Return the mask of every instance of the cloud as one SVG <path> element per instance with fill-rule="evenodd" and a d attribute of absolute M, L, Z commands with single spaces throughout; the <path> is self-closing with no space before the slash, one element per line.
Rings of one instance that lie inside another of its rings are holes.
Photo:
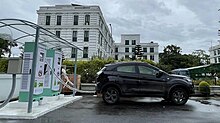
<path fill-rule="evenodd" d="M 220 9 L 219 6 L 220 1 L 218 0 L 207 1 L 205 0 L 206 1 L 190 0 L 182 0 L 178 2 L 187 8 L 196 15 L 201 22 L 206 25 L 211 26 L 215 25 L 218 20 L 217 21 L 219 13 L 218 10 Z"/>
<path fill-rule="evenodd" d="M 107 23 L 112 25 L 113 29 L 113 37 L 116 42 L 120 42 L 120 38 L 121 34 L 128 33 L 137 33 L 141 34 L 141 42 L 149 42 L 152 40 L 159 43 L 160 47 L 160 51 L 162 51 L 164 46 L 171 44 L 175 44 L 179 46 L 183 49 L 183 53 L 190 53 L 198 49 L 203 49 L 207 51 L 210 46 L 211 40 L 215 45 L 218 39 L 217 35 L 219 15 L 219 10 L 220 1 L 218 0 L 207 1 L 195 0 L 171 0 L 167 1 L 161 0 L 109 0 L 111 1 L 103 0 L 37 0 L 33 1 L 29 0 L 2 0 L 0 6 L 0 18 L 20 18 L 24 19 L 29 20 L 36 23 L 37 17 L 36 10 L 38 10 L 40 6 L 49 5 L 65 4 L 69 4 L 73 3 L 85 5 L 99 5 L 101 9 L 105 19 Z"/>

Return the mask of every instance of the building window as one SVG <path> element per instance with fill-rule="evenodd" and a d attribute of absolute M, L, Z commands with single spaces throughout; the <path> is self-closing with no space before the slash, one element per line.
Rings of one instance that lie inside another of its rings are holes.
<path fill-rule="evenodd" d="M 129 48 L 125 48 L 125 52 L 129 52 Z"/>
<path fill-rule="evenodd" d="M 103 36 L 101 35 L 100 45 L 102 46 L 103 42 L 102 39 L 103 41 Z"/>
<path fill-rule="evenodd" d="M 101 34 L 99 32 L 98 43 L 99 45 L 100 43 Z"/>
<path fill-rule="evenodd" d="M 72 48 L 71 54 L 71 58 L 75 58 L 76 56 L 76 48 Z"/>
<path fill-rule="evenodd" d="M 218 57 L 218 64 L 220 61 L 220 57 Z"/>
<path fill-rule="evenodd" d="M 218 49 L 218 56 L 220 53 L 220 49 Z"/>
<path fill-rule="evenodd" d="M 147 59 L 147 55 L 145 55 L 144 54 L 143 59 Z"/>
<path fill-rule="evenodd" d="M 89 40 L 89 31 L 84 31 L 84 42 L 88 42 Z"/>
<path fill-rule="evenodd" d="M 58 15 L 57 18 L 57 25 L 61 25 L 62 16 Z"/>
<path fill-rule="evenodd" d="M 100 56 L 100 49 L 98 49 L 98 56 Z"/>
<path fill-rule="evenodd" d="M 115 55 L 115 60 L 118 60 L 118 55 Z"/>
<path fill-rule="evenodd" d="M 135 60 L 135 55 L 132 55 L 132 60 Z"/>
<path fill-rule="evenodd" d="M 88 58 L 88 47 L 84 47 L 83 52 L 83 58 Z"/>
<path fill-rule="evenodd" d="M 56 31 L 56 36 L 60 38 L 60 31 Z"/>
<path fill-rule="evenodd" d="M 154 55 L 150 55 L 150 60 L 154 61 Z"/>
<path fill-rule="evenodd" d="M 214 58 L 215 62 L 216 64 L 217 62 L 217 58 Z"/>
<path fill-rule="evenodd" d="M 115 48 L 115 52 L 118 52 L 118 48 Z"/>
<path fill-rule="evenodd" d="M 85 25 L 90 25 L 90 15 L 85 15 Z"/>
<path fill-rule="evenodd" d="M 132 52 L 134 53 L 135 52 L 135 48 L 132 48 Z"/>
<path fill-rule="evenodd" d="M 125 59 L 130 59 L 129 55 L 125 55 Z"/>
<path fill-rule="evenodd" d="M 153 53 L 154 52 L 154 48 L 150 48 L 150 53 Z"/>
<path fill-rule="evenodd" d="M 73 31 L 72 37 L 72 41 L 75 42 L 77 42 L 77 31 Z"/>
<path fill-rule="evenodd" d="M 51 16 L 46 16 L 46 25 L 50 25 L 50 20 Z"/>
<path fill-rule="evenodd" d="M 102 51 L 100 51 L 100 57 L 102 57 Z"/>
<path fill-rule="evenodd" d="M 214 50 L 214 55 L 216 55 L 216 50 Z"/>
<path fill-rule="evenodd" d="M 125 45 L 129 45 L 129 40 L 125 40 Z"/>
<path fill-rule="evenodd" d="M 136 40 L 132 40 L 132 45 L 136 45 Z"/>
<path fill-rule="evenodd" d="M 143 52 L 147 52 L 147 48 L 143 48 Z"/>
<path fill-rule="evenodd" d="M 78 15 L 74 15 L 74 25 L 78 25 Z"/>

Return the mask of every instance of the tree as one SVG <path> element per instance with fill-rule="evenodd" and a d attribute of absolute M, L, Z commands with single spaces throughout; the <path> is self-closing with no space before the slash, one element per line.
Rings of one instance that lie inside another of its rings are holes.
<path fill-rule="evenodd" d="M 0 38 L 0 59 L 2 55 L 5 55 L 5 53 L 9 53 L 9 56 L 8 57 L 12 56 L 11 55 L 11 48 L 15 46 L 16 46 L 18 45 L 14 42 L 11 42 L 2 38 Z"/>
<path fill-rule="evenodd" d="M 0 38 L 0 57 L 1 59 L 3 54 L 4 56 L 4 53 L 8 53 L 10 49 L 9 48 L 9 41 L 7 40 L 3 40 L 5 39 Z"/>
<path fill-rule="evenodd" d="M 181 54 L 181 50 L 183 50 L 179 47 L 174 45 L 169 45 L 165 47 L 164 48 L 163 53 L 161 53 L 159 54 L 160 60 L 161 65 L 170 65 L 174 66 L 170 69 L 176 68 L 175 65 L 176 61 L 178 61 L 177 56 L 178 58 Z"/>
<path fill-rule="evenodd" d="M 173 45 L 169 45 L 165 47 L 163 51 L 164 51 L 164 54 L 169 55 L 181 55 L 182 49 L 180 47 Z"/>
<path fill-rule="evenodd" d="M 186 54 L 182 55 L 181 52 L 182 52 L 180 47 L 173 45 L 169 45 L 164 48 L 163 53 L 161 53 L 159 54 L 160 60 L 160 62 L 158 66 L 159 67 L 164 70 L 168 72 L 173 69 L 182 68 L 186 68 L 200 65 L 200 59 L 194 55 L 190 54 Z"/>
<path fill-rule="evenodd" d="M 210 62 L 209 56 L 210 55 L 206 54 L 206 51 L 201 49 L 197 50 L 196 49 L 193 53 L 192 51 L 192 55 L 193 55 L 199 58 L 200 60 L 200 64 L 202 65 L 211 63 Z"/>
<path fill-rule="evenodd" d="M 132 58 L 132 60 L 133 60 L 137 59 L 139 57 L 140 59 L 143 55 L 143 52 L 141 48 L 141 45 L 137 45 L 136 44 L 135 49 L 133 53 L 135 57 L 135 58 Z M 137 57 L 136 59 L 136 55 Z"/>

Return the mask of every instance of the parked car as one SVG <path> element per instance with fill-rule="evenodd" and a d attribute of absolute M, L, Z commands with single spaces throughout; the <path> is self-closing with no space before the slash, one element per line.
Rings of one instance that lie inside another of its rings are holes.
<path fill-rule="evenodd" d="M 172 74 L 181 75 L 190 77 L 189 70 L 187 68 L 184 68 L 180 69 L 175 69 L 171 71 Z"/>
<path fill-rule="evenodd" d="M 175 75 L 171 75 L 163 71 L 158 68 L 147 63 L 137 62 L 119 62 L 121 63 L 108 64 L 103 67 L 97 74 L 96 83 L 96 94 L 102 94 L 103 101 L 109 104 L 114 104 L 119 102 L 120 97 L 146 96 L 149 97 L 162 97 L 166 100 L 170 101 L 176 105 L 184 105 L 187 101 L 189 97 L 194 91 L 194 86 L 192 82 L 189 78 L 185 76 Z"/>

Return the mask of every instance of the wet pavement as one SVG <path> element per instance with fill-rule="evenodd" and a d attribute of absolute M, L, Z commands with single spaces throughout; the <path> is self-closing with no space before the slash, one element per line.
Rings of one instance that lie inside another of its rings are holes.
<path fill-rule="evenodd" d="M 103 99 L 90 95 L 86 95 L 88 96 L 83 96 L 83 99 L 56 110 L 34 120 L 0 120 L 0 123 L 145 123 L 151 123 L 149 122 L 156 123 L 220 123 L 220 98 L 210 98 L 194 97 L 189 100 L 186 105 L 182 106 L 174 106 L 169 103 L 165 102 L 160 98 L 125 98 L 121 99 L 120 103 L 116 105 L 107 105 L 101 100 Z"/>

